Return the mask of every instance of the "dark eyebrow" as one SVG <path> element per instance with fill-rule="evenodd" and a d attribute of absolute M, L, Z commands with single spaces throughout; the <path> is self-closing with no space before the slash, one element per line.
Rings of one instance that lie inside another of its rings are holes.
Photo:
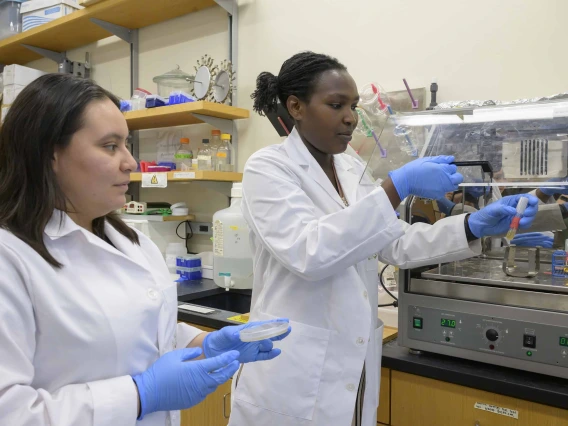
<path fill-rule="evenodd" d="M 109 133 L 100 138 L 99 141 L 103 141 L 112 139 L 121 141 L 126 140 L 130 137 L 127 136 L 126 138 L 122 135 L 114 132 L 110 132 L 112 133 Z"/>
<path fill-rule="evenodd" d="M 332 93 L 327 96 L 329 97 L 337 97 L 341 99 L 342 100 L 347 100 L 347 101 L 351 100 L 350 97 L 344 94 L 338 93 Z M 359 102 L 360 98 L 358 94 L 357 96 L 352 99 L 355 102 Z"/>

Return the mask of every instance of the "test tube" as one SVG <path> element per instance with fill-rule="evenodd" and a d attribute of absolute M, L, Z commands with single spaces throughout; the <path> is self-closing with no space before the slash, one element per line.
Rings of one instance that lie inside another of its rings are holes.
<path fill-rule="evenodd" d="M 511 222 L 510 228 L 505 237 L 509 243 L 515 236 L 519 225 L 519 223 L 526 208 L 528 204 L 528 197 L 521 197 L 518 202 L 516 209 L 516 213 L 514 217 Z"/>

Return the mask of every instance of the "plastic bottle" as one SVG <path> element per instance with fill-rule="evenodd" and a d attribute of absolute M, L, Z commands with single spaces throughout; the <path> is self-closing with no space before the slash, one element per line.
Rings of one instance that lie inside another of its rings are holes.
<path fill-rule="evenodd" d="M 203 139 L 202 141 L 203 147 L 199 148 L 197 157 L 198 161 L 198 170 L 205 171 L 209 171 L 213 170 L 212 165 L 212 159 L 211 150 L 209 144 L 209 139 Z"/>
<path fill-rule="evenodd" d="M 187 250 L 184 243 L 169 243 L 166 247 L 165 257 L 166 263 L 171 274 L 176 274 L 176 261 L 178 256 L 183 256 L 187 254 Z"/>
<path fill-rule="evenodd" d="M 228 289 L 251 289 L 253 282 L 253 267 L 252 254 L 249 242 L 249 228 L 241 212 L 242 188 L 242 183 L 234 183 L 231 192 L 231 204 L 229 208 L 216 212 L 213 216 L 213 279 L 218 286 Z"/>
<path fill-rule="evenodd" d="M 213 170 L 218 170 L 217 165 L 217 155 L 218 150 L 222 143 L 221 140 L 221 131 L 219 130 L 212 130 L 211 133 L 211 144 L 210 144 L 212 159 L 212 166 Z"/>
<path fill-rule="evenodd" d="M 216 171 L 227 172 L 232 172 L 231 155 L 231 147 L 230 142 L 231 136 L 228 134 L 221 134 L 221 144 L 218 149 L 216 154 L 217 158 L 216 161 L 217 167 Z"/>
<path fill-rule="evenodd" d="M 176 165 L 176 170 L 183 171 L 192 170 L 193 153 L 189 145 L 190 141 L 189 138 L 180 138 L 180 144 L 174 156 L 174 160 Z"/>

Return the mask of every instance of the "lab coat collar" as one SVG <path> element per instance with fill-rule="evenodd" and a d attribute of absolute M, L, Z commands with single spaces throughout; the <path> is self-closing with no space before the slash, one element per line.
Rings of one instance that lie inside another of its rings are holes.
<path fill-rule="evenodd" d="M 319 164 L 307 149 L 295 127 L 294 128 L 284 143 L 285 148 L 290 158 L 307 170 L 308 175 L 314 179 L 330 196 L 330 197 L 342 207 L 346 207 L 345 206 L 339 195 L 323 170 Z M 334 155 L 334 162 L 337 174 L 343 190 L 348 202 L 351 204 L 355 202 L 358 182 L 358 178 L 354 172 L 353 166 L 339 155 Z"/>
<path fill-rule="evenodd" d="M 148 270 L 148 259 L 145 258 L 141 250 L 127 238 L 118 232 L 112 225 L 105 221 L 105 235 L 112 243 L 114 247 L 110 245 L 105 241 L 76 224 L 66 213 L 56 209 L 53 214 L 44 231 L 47 236 L 54 240 L 78 232 L 82 233 L 89 242 L 105 250 L 110 251 L 130 261 L 147 270 Z"/>
<path fill-rule="evenodd" d="M 81 231 L 83 229 L 78 225 L 64 212 L 55 208 L 52 215 L 45 228 L 44 233 L 54 240 L 58 239 L 67 235 L 73 232 Z"/>

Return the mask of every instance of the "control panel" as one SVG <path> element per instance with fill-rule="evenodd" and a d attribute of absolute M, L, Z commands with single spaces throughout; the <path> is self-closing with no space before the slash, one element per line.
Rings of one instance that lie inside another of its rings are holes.
<path fill-rule="evenodd" d="M 493 317 L 414 306 L 409 306 L 408 338 L 482 352 L 564 367 L 568 367 L 568 327 L 561 327 L 544 324 L 537 324 L 503 318 Z"/>

